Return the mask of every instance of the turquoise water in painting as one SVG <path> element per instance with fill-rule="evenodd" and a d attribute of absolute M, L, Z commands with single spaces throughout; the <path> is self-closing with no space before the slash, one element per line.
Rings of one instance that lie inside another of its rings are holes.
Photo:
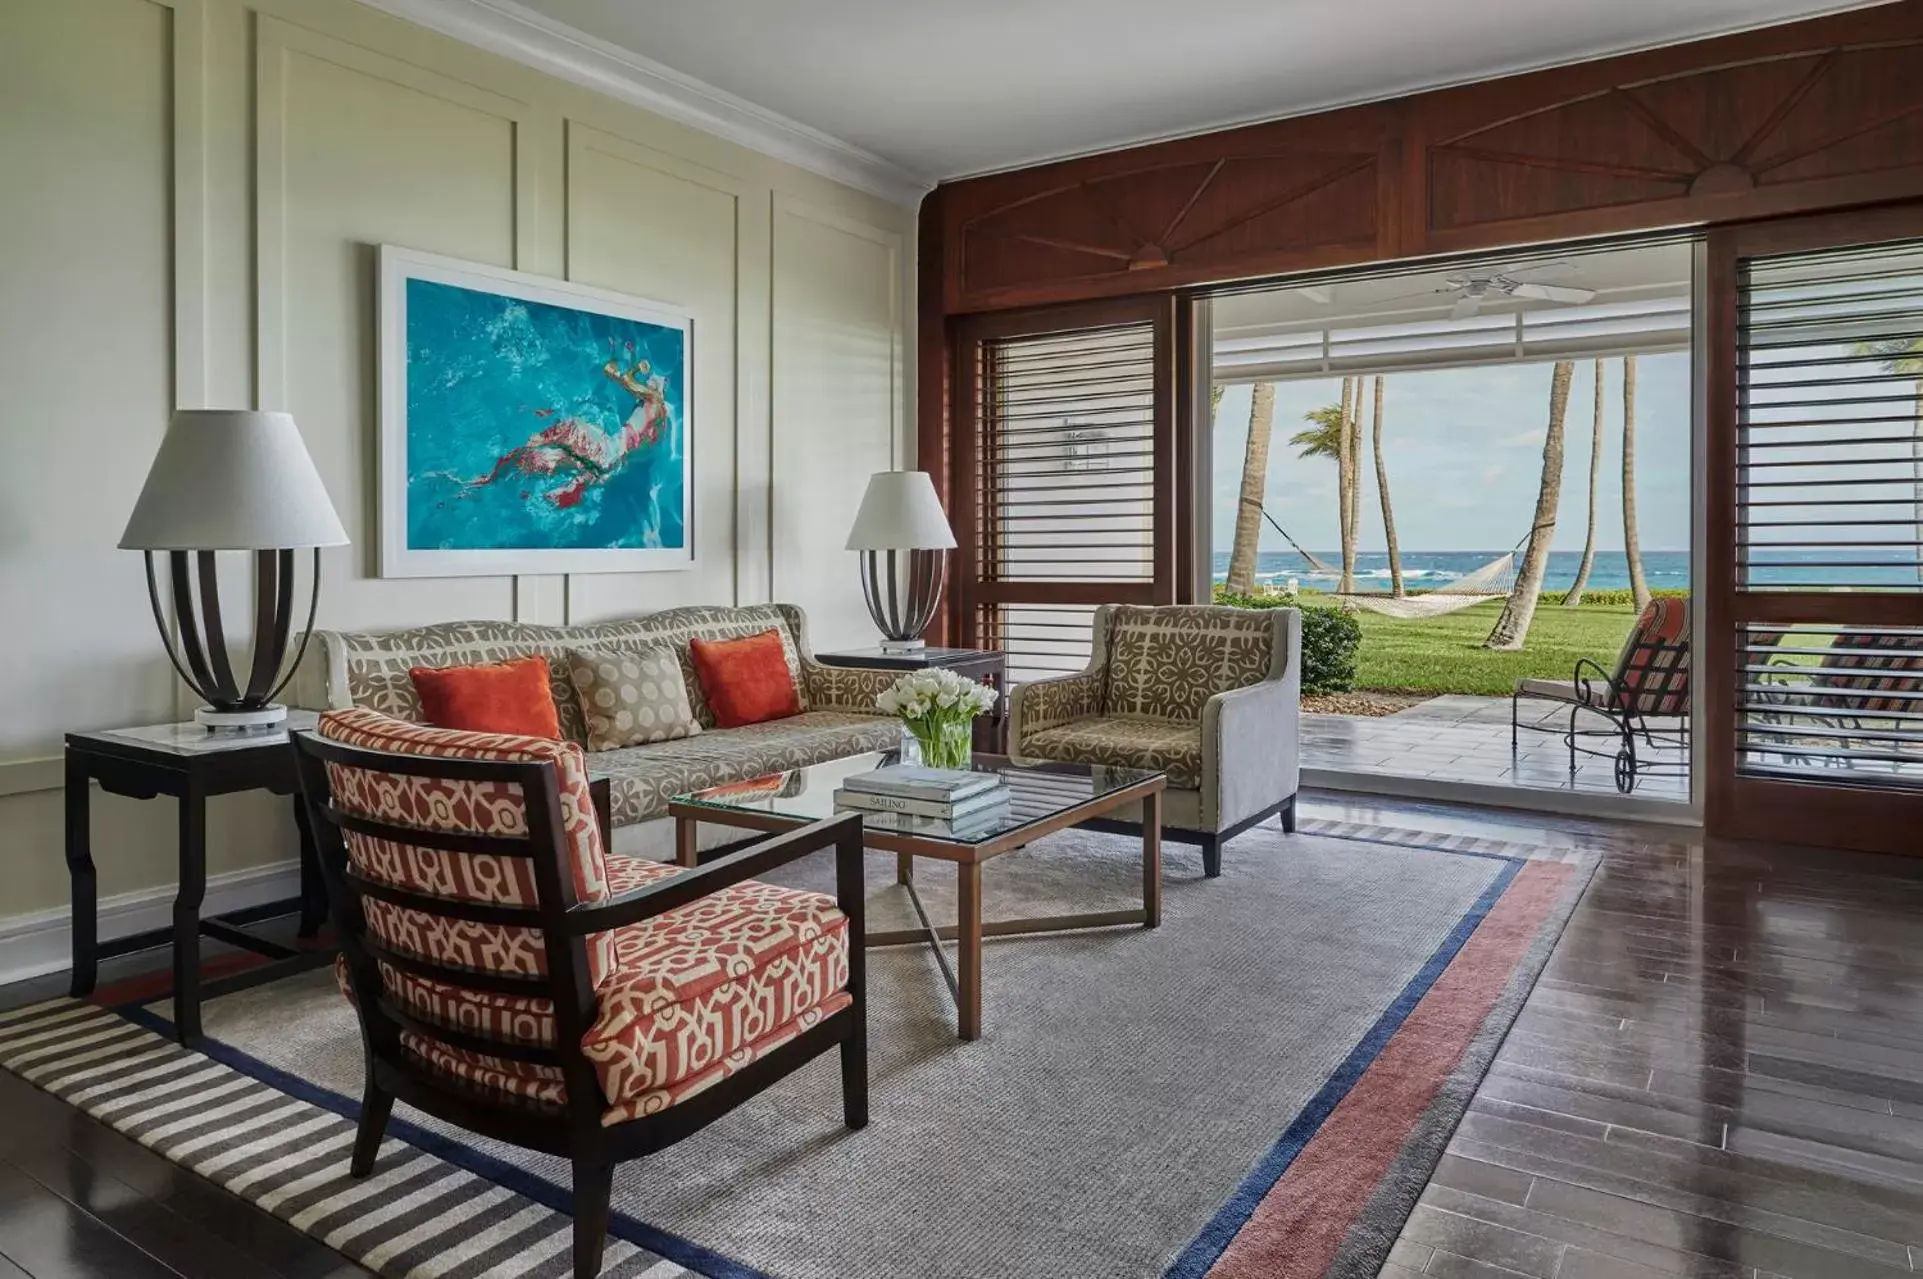
<path fill-rule="evenodd" d="M 407 281 L 407 542 L 412 549 L 591 549 L 680 548 L 686 545 L 687 499 L 683 482 L 688 361 L 683 330 L 418 279 Z"/>

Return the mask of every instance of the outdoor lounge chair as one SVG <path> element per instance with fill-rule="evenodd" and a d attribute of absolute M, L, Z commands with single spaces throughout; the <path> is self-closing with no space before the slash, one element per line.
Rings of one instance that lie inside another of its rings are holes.
<path fill-rule="evenodd" d="M 1568 705 L 1569 723 L 1565 733 L 1572 777 L 1576 770 L 1578 753 L 1615 757 L 1615 782 L 1620 793 L 1631 793 L 1641 773 L 1687 769 L 1690 678 L 1689 598 L 1665 597 L 1652 600 L 1643 610 L 1626 639 L 1612 671 L 1588 658 L 1579 659 L 1570 680 L 1526 679 L 1518 681 L 1512 694 L 1512 752 L 1517 748 L 1521 727 L 1557 731 L 1544 726 L 1520 724 L 1519 705 L 1525 697 Z M 1637 740 L 1654 749 L 1660 741 L 1674 743 L 1686 757 L 1680 763 L 1656 762 L 1638 756 Z M 1577 739 L 1604 735 L 1615 740 L 1614 750 L 1586 750 Z M 1608 729 L 1582 729 L 1578 719 L 1587 710 L 1609 722 Z M 1676 729 L 1651 728 L 1650 717 L 1677 717 Z"/>
<path fill-rule="evenodd" d="M 1751 651 L 1766 653 L 1751 693 L 1754 714 L 1742 729 L 1751 749 L 1778 753 L 1786 758 L 1844 768 L 1884 762 L 1898 772 L 1923 763 L 1923 630 L 1838 630 L 1821 649 L 1786 646 L 1784 631 L 1753 636 Z"/>

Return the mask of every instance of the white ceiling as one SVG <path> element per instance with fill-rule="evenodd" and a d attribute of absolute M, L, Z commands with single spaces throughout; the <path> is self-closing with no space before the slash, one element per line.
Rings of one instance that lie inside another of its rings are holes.
<path fill-rule="evenodd" d="M 603 50 L 657 63 L 762 109 L 884 161 L 906 181 L 929 182 L 1246 121 L 1271 118 L 1860 6 L 1829 0 L 1011 0 L 370 0 L 398 12 L 461 4 L 532 19 L 552 35 L 560 24 Z"/>

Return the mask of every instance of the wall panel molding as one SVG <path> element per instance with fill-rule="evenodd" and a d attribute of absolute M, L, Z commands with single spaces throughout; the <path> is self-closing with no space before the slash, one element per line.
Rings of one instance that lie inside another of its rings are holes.
<path fill-rule="evenodd" d="M 699 550 L 706 532 L 718 523 L 727 529 L 731 563 L 726 591 L 729 601 L 740 603 L 764 597 L 771 548 L 765 519 L 757 518 L 755 502 L 743 496 L 769 484 L 766 458 L 756 444 L 766 437 L 769 311 L 766 212 L 770 188 L 746 177 L 571 119 L 565 122 L 566 173 L 562 213 L 567 250 L 565 273 L 568 280 L 582 279 L 577 253 L 576 181 L 590 157 L 598 157 L 634 168 L 643 174 L 721 196 L 728 202 L 732 251 L 730 346 L 734 362 L 732 419 L 722 436 L 715 433 L 718 412 L 698 403 L 695 416 L 697 483 L 709 450 L 725 446 L 733 480 L 730 510 L 710 510 L 696 504 L 692 529 L 698 548 L 691 572 L 708 581 L 717 566 Z M 577 616 L 576 597 L 589 594 L 572 576 L 568 581 L 566 616 Z M 621 290 L 621 281 L 589 279 L 584 281 Z M 662 576 L 650 574 L 635 578 L 640 585 Z M 685 299 L 658 297 L 664 303 L 683 304 Z M 696 320 L 697 345 L 701 343 L 702 321 Z"/>
<path fill-rule="evenodd" d="M 932 184 L 873 153 L 506 0 L 362 0 L 373 7 L 531 67 L 898 204 L 912 207 Z"/>
<path fill-rule="evenodd" d="M 256 345 L 258 406 L 269 410 L 287 407 L 286 228 L 286 77 L 290 55 L 301 54 L 408 88 L 511 123 L 514 133 L 515 262 L 508 264 L 518 269 L 538 252 L 538 141 L 528 136 L 538 114 L 529 104 L 331 36 L 263 14 L 256 18 Z"/>

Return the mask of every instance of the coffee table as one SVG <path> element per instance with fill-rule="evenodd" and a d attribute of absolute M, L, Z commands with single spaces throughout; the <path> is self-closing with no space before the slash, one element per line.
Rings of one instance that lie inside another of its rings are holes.
<path fill-rule="evenodd" d="M 1167 782 L 1162 772 L 1080 764 L 1013 760 L 1003 756 L 976 753 L 973 768 L 1000 774 L 1013 794 L 1006 811 L 987 818 L 966 817 L 959 828 L 939 819 L 864 813 L 864 843 L 872 849 L 897 853 L 897 880 L 907 891 L 922 928 L 868 934 L 868 948 L 928 942 L 957 1005 L 960 1038 L 974 1041 L 982 1031 L 982 941 L 986 937 L 1136 925 L 1156 928 L 1161 914 L 1161 798 Z M 982 865 L 1046 835 L 1096 819 L 1138 802 L 1142 805 L 1142 905 L 1141 909 L 991 921 L 982 919 Z M 870 753 L 673 797 L 668 810 L 676 825 L 677 860 L 684 866 L 697 865 L 696 832 L 701 823 L 778 833 L 851 810 L 838 809 L 832 795 L 845 778 L 894 762 L 892 753 Z M 913 862 L 917 857 L 954 863 L 957 876 L 957 924 L 935 926 L 915 888 Z M 957 962 L 952 967 L 942 946 L 943 940 L 957 941 Z"/>

